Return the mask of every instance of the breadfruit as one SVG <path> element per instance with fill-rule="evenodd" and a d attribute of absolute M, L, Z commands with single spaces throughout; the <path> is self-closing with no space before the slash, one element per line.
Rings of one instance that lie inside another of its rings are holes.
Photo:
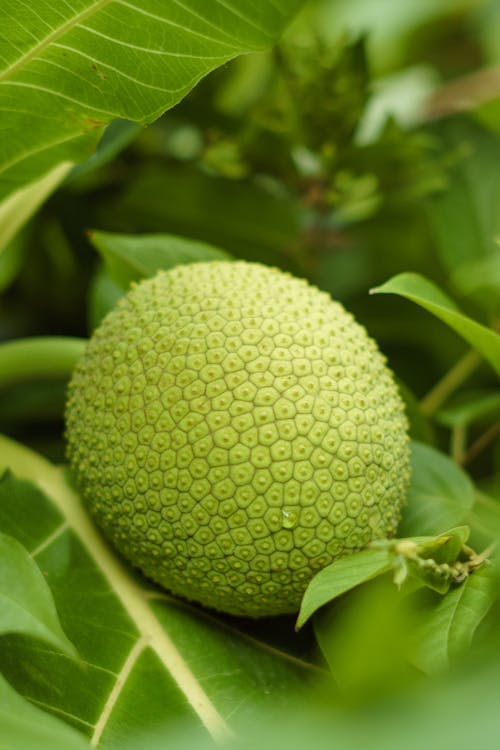
<path fill-rule="evenodd" d="M 310 578 L 327 565 L 395 532 L 409 482 L 409 452 L 405 411 L 392 375 L 374 341 L 341 305 L 308 283 L 276 269 L 248 262 L 214 261 L 179 266 L 135 285 L 120 301 L 94 333 L 70 383 L 66 416 L 69 465 L 92 516 L 118 551 L 149 578 L 175 594 L 225 612 L 253 617 L 295 612 Z"/>

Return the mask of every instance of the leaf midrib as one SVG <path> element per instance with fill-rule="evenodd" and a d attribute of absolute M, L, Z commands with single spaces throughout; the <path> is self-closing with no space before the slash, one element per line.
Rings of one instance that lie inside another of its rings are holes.
<path fill-rule="evenodd" d="M 65 481 L 62 470 L 53 466 L 41 457 L 2 435 L 0 439 L 2 460 L 17 476 L 34 482 L 55 505 L 66 520 L 68 525 L 83 545 L 106 580 L 138 631 L 138 638 L 144 638 L 145 645 L 154 651 L 208 731 L 217 742 L 232 736 L 232 732 L 205 691 L 149 605 L 145 591 L 128 573 L 124 565 L 105 542 L 81 505 L 78 497 Z"/>
<path fill-rule="evenodd" d="M 46 36 L 0 74 L 0 82 L 4 81 L 11 77 L 26 64 L 37 57 L 51 44 L 77 25 L 97 11 L 114 1 L 115 0 L 95 0 L 89 7 L 74 16 Z"/>

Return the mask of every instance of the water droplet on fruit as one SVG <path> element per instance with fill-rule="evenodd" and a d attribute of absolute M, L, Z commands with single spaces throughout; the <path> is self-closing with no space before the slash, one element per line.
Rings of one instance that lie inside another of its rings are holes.
<path fill-rule="evenodd" d="M 295 527 L 297 523 L 298 519 L 297 513 L 293 511 L 285 509 L 282 509 L 282 524 L 284 528 L 290 529 Z"/>

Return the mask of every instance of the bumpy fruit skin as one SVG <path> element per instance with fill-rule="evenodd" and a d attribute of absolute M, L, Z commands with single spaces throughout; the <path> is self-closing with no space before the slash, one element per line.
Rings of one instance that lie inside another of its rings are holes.
<path fill-rule="evenodd" d="M 94 518 L 117 549 L 147 576 L 178 595 L 222 611 L 255 617 L 296 611 L 308 582 L 318 570 L 338 559 L 395 532 L 409 479 L 409 451 L 403 407 L 392 376 L 375 344 L 342 306 L 309 284 L 280 271 L 254 263 L 218 261 L 181 266 L 134 286 L 96 330 L 70 384 L 67 412 L 67 441 L 71 468 Z"/>

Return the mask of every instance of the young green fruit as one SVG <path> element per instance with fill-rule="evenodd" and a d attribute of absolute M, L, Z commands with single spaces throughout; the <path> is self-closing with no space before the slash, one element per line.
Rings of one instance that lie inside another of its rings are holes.
<path fill-rule="evenodd" d="M 324 566 L 395 532 L 409 479 L 409 450 L 403 406 L 392 377 L 375 344 L 342 306 L 309 284 L 280 271 L 254 263 L 217 261 L 176 267 L 134 287 L 96 330 L 70 384 L 67 412 L 68 452 L 72 471 L 94 518 L 119 551 L 147 576 L 178 595 L 236 615 L 261 616 L 295 612 L 309 580 Z"/>

